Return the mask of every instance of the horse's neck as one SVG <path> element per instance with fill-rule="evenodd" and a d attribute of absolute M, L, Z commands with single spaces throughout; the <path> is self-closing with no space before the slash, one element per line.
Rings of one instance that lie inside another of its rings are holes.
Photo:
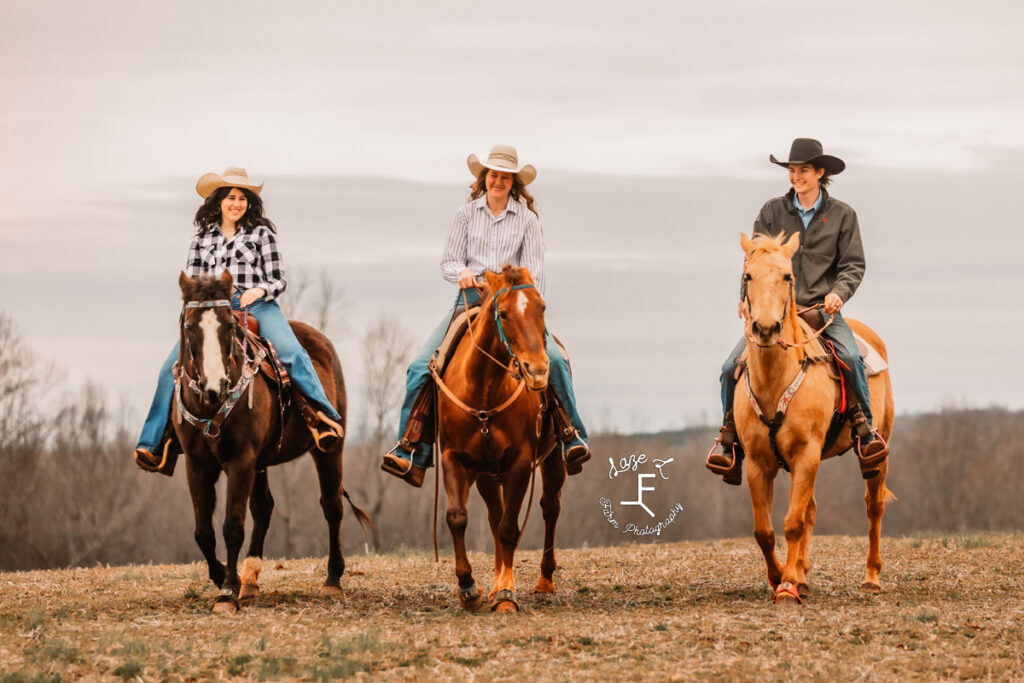
<path fill-rule="evenodd" d="M 472 329 L 468 330 L 462 341 L 463 355 L 461 366 L 462 376 L 465 380 L 463 400 L 483 402 L 489 405 L 506 394 L 503 385 L 510 375 L 495 359 L 502 361 L 507 357 L 507 350 L 499 338 L 496 325 L 486 305 L 471 323 Z M 478 346 L 487 353 L 483 353 L 472 344 L 474 340 Z"/>

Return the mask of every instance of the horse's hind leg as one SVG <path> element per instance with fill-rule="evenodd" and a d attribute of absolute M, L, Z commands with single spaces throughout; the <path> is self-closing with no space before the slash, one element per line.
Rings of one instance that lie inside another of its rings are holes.
<path fill-rule="evenodd" d="M 226 569 L 216 556 L 216 536 L 213 525 L 213 515 L 216 503 L 216 494 L 215 485 L 220 473 L 219 468 L 197 458 L 189 457 L 186 464 L 188 483 L 193 505 L 195 524 L 194 538 L 208 565 L 209 578 L 219 588 L 223 585 Z"/>
<path fill-rule="evenodd" d="M 542 462 L 541 469 L 543 484 L 543 492 L 540 502 L 545 523 L 544 546 L 540 567 L 541 573 L 534 590 L 537 593 L 553 593 L 555 589 L 553 582 L 553 573 L 557 566 L 555 555 L 555 531 L 560 512 L 560 493 L 566 478 L 566 470 L 562 459 L 550 453 Z"/>
<path fill-rule="evenodd" d="M 809 587 L 807 583 L 807 574 L 810 570 L 809 553 L 809 548 L 813 530 L 816 522 L 816 501 L 812 493 L 805 515 L 805 533 L 799 549 L 799 555 L 797 561 L 800 571 L 803 576 L 803 581 L 797 584 L 798 594 L 802 597 L 806 597 L 809 593 Z"/>
<path fill-rule="evenodd" d="M 458 463 L 449 451 L 443 453 L 444 480 L 448 503 L 446 519 L 452 538 L 456 564 L 455 568 L 459 586 L 459 601 L 464 610 L 475 611 L 481 608 L 482 596 L 474 580 L 465 545 L 465 533 L 468 521 L 466 505 L 475 475 Z"/>
<path fill-rule="evenodd" d="M 881 591 L 881 587 L 879 575 L 882 565 L 880 553 L 880 536 L 882 520 L 885 510 L 886 500 L 890 493 L 885 485 L 887 473 L 888 458 L 880 464 L 878 475 L 866 481 L 865 501 L 869 520 L 869 549 L 866 568 L 866 575 L 861 587 L 863 591 L 876 593 Z"/>
<path fill-rule="evenodd" d="M 340 532 L 343 514 L 342 469 L 342 447 L 339 442 L 326 453 L 314 451 L 313 455 L 318 474 L 321 494 L 320 501 L 328 526 L 329 538 L 329 551 L 327 567 L 328 575 L 320 591 L 326 594 L 335 594 L 340 592 L 340 578 L 344 571 L 344 559 L 341 551 Z"/>
<path fill-rule="evenodd" d="M 488 521 L 492 534 L 494 546 L 494 572 L 491 590 L 488 595 L 487 600 L 492 601 L 497 591 L 497 585 L 501 569 L 503 565 L 502 554 L 502 546 L 499 534 L 499 526 L 503 513 L 503 504 L 500 484 L 496 478 L 486 475 L 477 476 L 476 485 L 487 507 L 488 513 Z"/>
<path fill-rule="evenodd" d="M 775 588 L 782 582 L 782 570 L 775 551 L 776 540 L 771 520 L 771 511 L 773 499 L 773 488 L 775 472 L 764 471 L 753 458 L 748 458 L 747 478 L 752 504 L 755 527 L 754 532 L 755 538 L 765 558 L 769 583 Z"/>
<path fill-rule="evenodd" d="M 265 539 L 267 534 L 274 506 L 274 501 L 269 488 L 267 472 L 263 470 L 256 473 L 252 491 L 249 502 L 249 507 L 254 523 L 248 553 L 242 567 L 241 580 L 240 599 L 252 598 L 259 594 L 258 578 L 261 570 Z"/>

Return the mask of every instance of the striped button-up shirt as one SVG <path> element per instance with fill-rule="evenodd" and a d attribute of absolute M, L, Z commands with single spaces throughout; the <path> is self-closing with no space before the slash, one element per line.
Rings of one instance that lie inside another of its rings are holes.
<path fill-rule="evenodd" d="M 186 274 L 193 278 L 201 274 L 218 275 L 225 270 L 230 270 L 235 284 L 243 291 L 257 287 L 263 288 L 266 293 L 265 300 L 274 300 L 284 292 L 287 284 L 276 240 L 272 232 L 266 226 L 258 226 L 251 230 L 238 230 L 231 240 L 227 241 L 218 226 L 208 230 L 203 235 L 194 237 L 190 246 L 186 268 Z"/>
<path fill-rule="evenodd" d="M 467 267 L 478 277 L 486 270 L 498 272 L 507 264 L 529 269 L 538 290 L 543 296 L 544 290 L 544 245 L 542 231 L 538 216 L 522 203 L 510 197 L 506 209 L 495 217 L 487 206 L 485 195 L 460 207 L 451 223 L 441 263 L 443 279 L 457 284 L 459 273 Z"/>

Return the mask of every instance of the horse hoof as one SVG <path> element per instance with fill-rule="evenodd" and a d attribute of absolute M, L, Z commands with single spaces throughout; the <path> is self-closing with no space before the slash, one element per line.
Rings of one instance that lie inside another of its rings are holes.
<path fill-rule="evenodd" d="M 459 589 L 458 594 L 460 605 L 465 611 L 474 612 L 478 611 L 482 607 L 483 597 L 474 581 L 469 587 Z"/>
<path fill-rule="evenodd" d="M 329 596 L 340 596 L 342 593 L 342 589 L 337 585 L 326 583 L 321 586 L 319 590 L 322 595 Z"/>
<path fill-rule="evenodd" d="M 797 587 L 798 595 L 802 598 L 806 598 L 809 594 L 809 588 L 808 584 L 804 583 L 799 583 Z"/>
<path fill-rule="evenodd" d="M 797 588 L 792 583 L 786 582 L 782 582 L 776 589 L 773 598 L 774 605 L 782 605 L 789 606 L 802 604 L 802 600 Z"/>
<path fill-rule="evenodd" d="M 877 594 L 882 592 L 881 586 L 876 583 L 867 581 L 862 583 L 861 590 L 868 593 Z"/>
<path fill-rule="evenodd" d="M 216 614 L 233 615 L 237 613 L 239 609 L 237 602 L 233 600 L 219 600 L 214 603 L 212 612 Z"/>
<path fill-rule="evenodd" d="M 502 601 L 494 606 L 492 610 L 496 613 L 514 613 L 519 611 L 518 606 L 514 603 L 510 601 Z"/>
<path fill-rule="evenodd" d="M 556 592 L 552 581 L 542 576 L 538 581 L 534 589 L 534 593 L 548 594 Z"/>
<path fill-rule="evenodd" d="M 513 590 L 504 589 L 497 592 L 491 607 L 492 612 L 519 612 L 519 605 L 515 598 L 515 594 Z"/>
<path fill-rule="evenodd" d="M 239 599 L 241 600 L 254 598 L 258 596 L 260 591 L 258 585 L 252 584 L 243 584 L 239 592 Z"/>

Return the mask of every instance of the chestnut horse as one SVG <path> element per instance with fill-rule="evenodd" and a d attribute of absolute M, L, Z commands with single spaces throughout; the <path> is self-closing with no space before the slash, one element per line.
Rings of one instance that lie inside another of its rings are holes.
<path fill-rule="evenodd" d="M 775 602 L 797 603 L 808 594 L 809 545 L 816 518 L 814 486 L 820 460 L 843 454 L 853 446 L 849 430 L 844 428 L 835 443 L 825 450 L 826 437 L 841 390 L 824 364 L 804 364 L 805 352 L 801 343 L 807 340 L 799 325 L 794 293 L 792 258 L 799 245 L 799 233 L 783 243 L 784 237 L 757 236 L 752 240 L 742 233 L 740 243 L 746 255 L 747 319 L 745 330 L 748 380 L 751 394 L 768 417 L 775 405 L 783 406 L 784 415 L 776 436 L 778 451 L 790 470 L 791 484 L 789 507 L 783 523 L 787 546 L 785 567 L 781 567 L 775 553 L 775 537 L 771 521 L 773 481 L 781 465 L 773 449 L 768 427 L 762 423 L 746 391 L 737 391 L 733 406 L 738 436 L 748 459 L 747 477 L 753 508 L 756 539 L 766 559 L 769 583 L 776 589 Z M 869 548 L 862 590 L 880 592 L 880 529 L 887 499 L 893 496 L 885 486 L 888 458 L 881 463 L 878 475 L 866 480 L 865 500 L 869 522 Z M 893 430 L 894 407 L 889 374 L 886 370 L 869 378 L 871 406 L 878 432 L 887 442 Z M 881 338 L 863 323 L 847 318 L 848 325 L 884 357 L 888 356 Z M 807 370 L 801 384 L 795 381 L 802 369 Z"/>
<path fill-rule="evenodd" d="M 453 539 L 461 607 L 474 612 L 483 603 L 466 554 L 467 498 L 474 482 L 486 504 L 495 548 L 494 580 L 488 597 L 494 611 L 517 611 L 513 558 L 520 536 L 519 515 L 528 487 L 532 493 L 534 470 L 541 469 L 543 485 L 541 503 L 545 525 L 544 549 L 536 592 L 554 593 L 552 575 L 555 568 L 554 533 L 560 510 L 560 493 L 567 474 L 561 457 L 548 457 L 556 444 L 550 420 L 543 420 L 542 399 L 548 380 L 549 365 L 545 347 L 544 303 L 527 269 L 505 266 L 501 274 L 487 272 L 482 306 L 438 382 L 438 440 L 448 501 L 446 519 Z"/>
<path fill-rule="evenodd" d="M 321 440 L 326 452 L 311 448 L 314 440 L 297 409 L 282 411 L 277 388 L 259 371 L 260 354 L 250 363 L 246 349 L 252 349 L 231 310 L 232 278 L 227 270 L 218 278 L 203 275 L 194 280 L 182 273 L 179 280 L 184 306 L 181 321 L 181 345 L 171 417 L 177 437 L 187 455 L 187 477 L 195 515 L 195 539 L 209 567 L 209 578 L 222 590 L 214 605 L 214 612 L 236 613 L 239 599 L 257 595 L 263 548 L 274 504 L 265 468 L 292 460 L 310 450 L 319 476 L 321 504 L 329 529 L 329 555 L 323 593 L 339 593 L 344 564 L 340 546 L 340 529 L 343 511 L 342 462 L 343 437 L 328 445 Z M 345 420 L 346 396 L 340 362 L 330 341 L 322 333 L 300 322 L 290 322 L 293 330 L 312 361 L 326 394 Z M 227 567 L 218 560 L 212 518 L 215 505 L 215 484 L 222 471 L 227 475 L 226 499 L 223 532 L 227 553 Z M 243 542 L 247 503 L 255 521 L 241 578 L 237 571 L 237 560 Z M 348 500 L 361 524 L 370 519 Z"/>

